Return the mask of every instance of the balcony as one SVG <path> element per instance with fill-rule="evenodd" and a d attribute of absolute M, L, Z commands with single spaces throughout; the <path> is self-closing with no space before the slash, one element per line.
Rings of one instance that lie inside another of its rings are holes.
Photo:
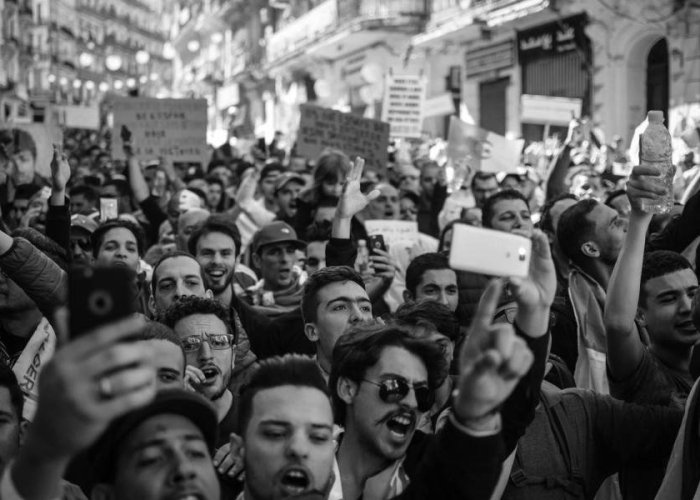
<path fill-rule="evenodd" d="M 28 26 L 32 25 L 34 21 L 33 18 L 33 10 L 31 4 L 26 1 L 19 9 L 20 21 L 24 26 Z"/>
<path fill-rule="evenodd" d="M 288 60 L 305 53 L 324 58 L 336 59 L 360 49 L 384 41 L 391 44 L 392 36 L 418 33 L 424 24 L 428 14 L 427 0 L 328 0 L 277 30 L 267 39 L 267 64 L 271 65 Z"/>
<path fill-rule="evenodd" d="M 434 0 L 431 18 L 424 33 L 416 36 L 413 41 L 413 46 L 422 46 L 432 42 L 457 41 L 462 42 L 471 37 L 464 31 L 471 28 L 473 36 L 480 36 L 482 26 L 490 27 L 510 22 L 543 10 L 549 7 L 550 0 Z"/>
<path fill-rule="evenodd" d="M 34 48 L 30 45 L 26 45 L 21 47 L 20 51 L 19 58 L 20 65 L 24 68 L 28 68 L 34 63 L 35 59 L 35 53 Z"/>

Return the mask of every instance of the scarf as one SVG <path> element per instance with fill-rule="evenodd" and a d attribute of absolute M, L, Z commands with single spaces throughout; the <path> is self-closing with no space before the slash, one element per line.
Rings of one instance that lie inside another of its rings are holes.
<path fill-rule="evenodd" d="M 572 266 L 569 278 L 569 293 L 575 315 L 577 327 L 578 358 L 575 366 L 574 377 L 577 387 L 583 389 L 590 389 L 601 394 L 609 394 L 609 386 L 606 369 L 607 351 L 603 313 L 605 305 L 606 292 L 597 282 L 577 267 Z"/>
<path fill-rule="evenodd" d="M 290 312 L 300 307 L 303 293 L 303 285 L 307 278 L 307 274 L 297 267 L 293 267 L 292 274 L 293 281 L 287 288 L 276 291 L 265 290 L 265 280 L 261 280 L 255 285 L 246 290 L 245 295 L 249 300 L 255 310 L 269 317 L 278 317 L 285 313 Z"/>
<path fill-rule="evenodd" d="M 662 484 L 656 496 L 656 500 L 700 500 L 700 451 L 698 447 L 698 421 L 700 414 L 698 406 L 700 402 L 700 393 L 697 381 L 694 385 L 688 398 L 684 417 L 675 442 Z"/>
<path fill-rule="evenodd" d="M 38 388 L 37 379 L 42 366 L 50 360 L 56 350 L 56 336 L 52 327 L 46 318 L 43 317 L 27 344 L 12 366 L 12 369 L 16 376 L 23 393 L 25 402 L 22 416 L 25 420 L 32 421 L 35 412 L 38 399 Z"/>

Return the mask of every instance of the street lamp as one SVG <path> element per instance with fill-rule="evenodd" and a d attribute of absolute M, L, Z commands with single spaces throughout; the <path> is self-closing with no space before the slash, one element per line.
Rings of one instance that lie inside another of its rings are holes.
<path fill-rule="evenodd" d="M 106 82 L 101 82 L 99 85 L 99 90 L 104 93 L 106 93 L 109 89 L 109 84 Z"/>
<path fill-rule="evenodd" d="M 95 59 L 94 55 L 88 52 L 83 52 L 79 57 L 79 62 L 80 66 L 85 68 L 89 67 L 93 65 Z"/>
<path fill-rule="evenodd" d="M 143 50 L 140 50 L 136 53 L 135 57 L 136 61 L 139 65 L 147 65 L 150 60 L 150 55 L 147 51 Z"/>
<path fill-rule="evenodd" d="M 107 68 L 111 71 L 117 71 L 121 68 L 122 64 L 122 60 L 120 56 L 112 54 L 108 56 L 105 60 L 105 64 Z"/>

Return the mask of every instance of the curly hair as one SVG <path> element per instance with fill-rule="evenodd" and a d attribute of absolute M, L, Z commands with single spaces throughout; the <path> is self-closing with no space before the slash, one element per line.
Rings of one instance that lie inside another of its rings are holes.
<path fill-rule="evenodd" d="M 179 321 L 187 317 L 198 314 L 207 315 L 214 315 L 224 323 L 228 333 L 234 336 L 234 344 L 238 342 L 237 333 L 232 326 L 227 308 L 215 299 L 211 299 L 193 296 L 188 296 L 175 301 L 165 312 L 162 318 L 162 322 L 173 330 Z"/>

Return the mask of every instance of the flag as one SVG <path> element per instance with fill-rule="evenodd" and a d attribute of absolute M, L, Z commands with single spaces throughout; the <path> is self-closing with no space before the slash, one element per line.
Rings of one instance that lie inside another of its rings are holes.
<path fill-rule="evenodd" d="M 471 171 L 497 172 L 517 172 L 517 168 L 520 164 L 521 153 L 524 145 L 524 140 L 511 140 L 497 134 L 467 123 L 453 116 L 450 120 L 447 153 L 448 161 L 454 165 L 466 164 Z"/>

